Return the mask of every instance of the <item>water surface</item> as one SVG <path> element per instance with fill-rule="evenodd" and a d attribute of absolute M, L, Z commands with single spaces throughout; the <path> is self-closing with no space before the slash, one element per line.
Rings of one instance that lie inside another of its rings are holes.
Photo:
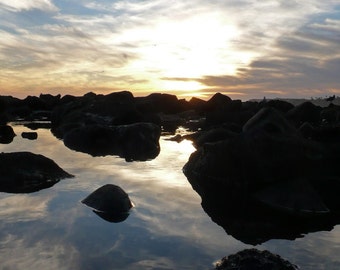
<path fill-rule="evenodd" d="M 51 158 L 62 168 L 76 177 L 63 180 L 50 188 L 29 194 L 14 194 L 0 193 L 0 247 L 1 269 L 154 269 L 211 269 L 215 261 L 225 256 L 250 247 L 226 234 L 223 229 L 213 222 L 200 206 L 201 199 L 191 187 L 181 170 L 194 149 L 189 141 L 178 143 L 166 140 L 164 136 L 160 139 L 161 153 L 157 158 L 151 161 L 126 163 L 124 159 L 113 156 L 95 157 L 68 149 L 46 129 L 38 129 L 38 139 L 31 141 L 20 137 L 21 131 L 31 131 L 22 125 L 13 125 L 17 135 L 11 144 L 0 146 L 1 152 L 28 151 Z M 331 232 L 322 232 L 312 233 L 295 241 L 283 240 L 271 240 L 256 248 L 265 249 L 278 254 L 304 269 L 340 269 L 340 227 L 336 226 Z M 96 189 L 109 183 L 118 185 L 128 193 L 135 206 L 126 220 L 120 223 L 111 223 L 102 219 L 80 202 L 84 198 Z"/>

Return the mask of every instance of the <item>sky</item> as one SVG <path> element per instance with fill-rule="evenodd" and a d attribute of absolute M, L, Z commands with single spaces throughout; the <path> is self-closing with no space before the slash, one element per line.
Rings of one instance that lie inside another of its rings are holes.
<path fill-rule="evenodd" d="M 269 98 L 304 98 L 340 95 L 340 0 L 307 0 L 303 1 L 291 0 L 193 0 L 189 1 L 167 0 L 94 1 L 90 0 L 0 0 L 0 94 L 21 97 L 43 93 L 83 95 L 89 91 L 106 94 L 114 91 L 129 90 L 136 96 L 143 96 L 153 92 L 168 93 L 187 98 L 194 96 L 206 99 L 217 92 L 224 93 L 234 99 Z"/>

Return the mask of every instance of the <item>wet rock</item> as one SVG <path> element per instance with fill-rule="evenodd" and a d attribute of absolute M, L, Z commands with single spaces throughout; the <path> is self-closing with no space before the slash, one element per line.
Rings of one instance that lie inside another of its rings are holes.
<path fill-rule="evenodd" d="M 36 140 L 38 137 L 38 133 L 36 132 L 22 132 L 21 134 L 22 138 L 28 139 L 31 140 Z"/>
<path fill-rule="evenodd" d="M 64 144 L 71 149 L 78 151 L 87 153 L 94 156 L 117 155 L 124 158 L 128 161 L 138 160 L 142 161 L 155 158 L 160 152 L 159 140 L 160 134 L 160 128 L 156 125 L 149 123 L 137 123 L 135 124 L 109 127 L 97 125 L 90 125 L 73 129 L 64 136 Z"/>
<path fill-rule="evenodd" d="M 0 192 L 17 193 L 29 193 L 53 186 L 56 183 L 65 178 L 74 177 L 62 169 L 52 160 L 44 156 L 28 152 L 15 152 L 11 153 L 0 153 Z"/>
<path fill-rule="evenodd" d="M 111 184 L 106 184 L 96 190 L 84 199 L 81 202 L 94 210 L 92 211 L 105 220 L 112 222 L 119 222 L 123 221 L 127 218 L 129 214 L 129 210 L 132 208 L 132 204 L 127 193 L 123 189 L 118 186 Z"/>
<path fill-rule="evenodd" d="M 8 144 L 12 142 L 14 137 L 16 136 L 12 127 L 7 125 L 1 125 L 0 128 L 0 143 L 3 144 Z"/>
<path fill-rule="evenodd" d="M 243 270 L 295 270 L 299 269 L 297 266 L 284 259 L 278 255 L 272 253 L 266 250 L 262 251 L 255 249 L 246 249 L 234 254 L 227 257 L 222 258 L 222 260 L 216 264 L 216 270 L 236 270 L 234 269 Z"/>

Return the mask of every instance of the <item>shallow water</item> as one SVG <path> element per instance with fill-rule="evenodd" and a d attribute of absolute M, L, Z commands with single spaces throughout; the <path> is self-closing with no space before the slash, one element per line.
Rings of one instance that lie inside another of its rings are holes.
<path fill-rule="evenodd" d="M 162 269 L 211 269 L 215 261 L 225 256 L 253 246 L 244 244 L 225 233 L 223 229 L 213 222 L 200 206 L 200 197 L 192 189 L 182 171 L 183 166 L 194 149 L 189 141 L 178 143 L 161 139 L 161 154 L 152 161 L 128 163 L 123 159 L 114 156 L 94 157 L 68 149 L 46 129 L 38 129 L 38 139 L 33 141 L 21 138 L 21 131 L 31 131 L 22 125 L 13 125 L 17 135 L 12 143 L 7 145 L 0 145 L 0 152 L 28 151 L 46 156 L 52 159 L 62 168 L 76 177 L 63 180 L 50 188 L 29 194 L 12 194 L 0 193 L 0 269 Z M 304 269 L 340 269 L 340 227 L 336 226 L 331 232 L 322 232 L 312 233 L 294 241 L 284 240 L 271 240 L 256 248 L 270 250 Z M 110 223 L 102 219 L 80 202 L 84 198 L 96 189 L 107 183 L 119 185 L 128 193 L 135 206 L 126 220 L 120 223 Z"/>

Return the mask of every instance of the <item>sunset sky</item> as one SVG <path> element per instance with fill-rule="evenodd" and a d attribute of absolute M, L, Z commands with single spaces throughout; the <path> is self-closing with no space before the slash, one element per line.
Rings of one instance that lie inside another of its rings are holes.
<path fill-rule="evenodd" d="M 159 0 L 120 1 L 64 0 L 0 0 L 0 94 L 21 97 L 43 93 L 81 95 L 90 91 L 97 93 L 107 93 L 120 90 L 129 90 L 136 96 L 145 95 L 152 92 L 172 93 L 182 97 L 195 96 L 208 99 L 214 92 L 222 92 L 235 99 L 246 99 L 268 97 L 316 97 L 340 94 L 340 0 L 308 0 L 304 1 L 290 0 L 218 0 L 214 1 L 194 0 L 189 1 Z"/>

